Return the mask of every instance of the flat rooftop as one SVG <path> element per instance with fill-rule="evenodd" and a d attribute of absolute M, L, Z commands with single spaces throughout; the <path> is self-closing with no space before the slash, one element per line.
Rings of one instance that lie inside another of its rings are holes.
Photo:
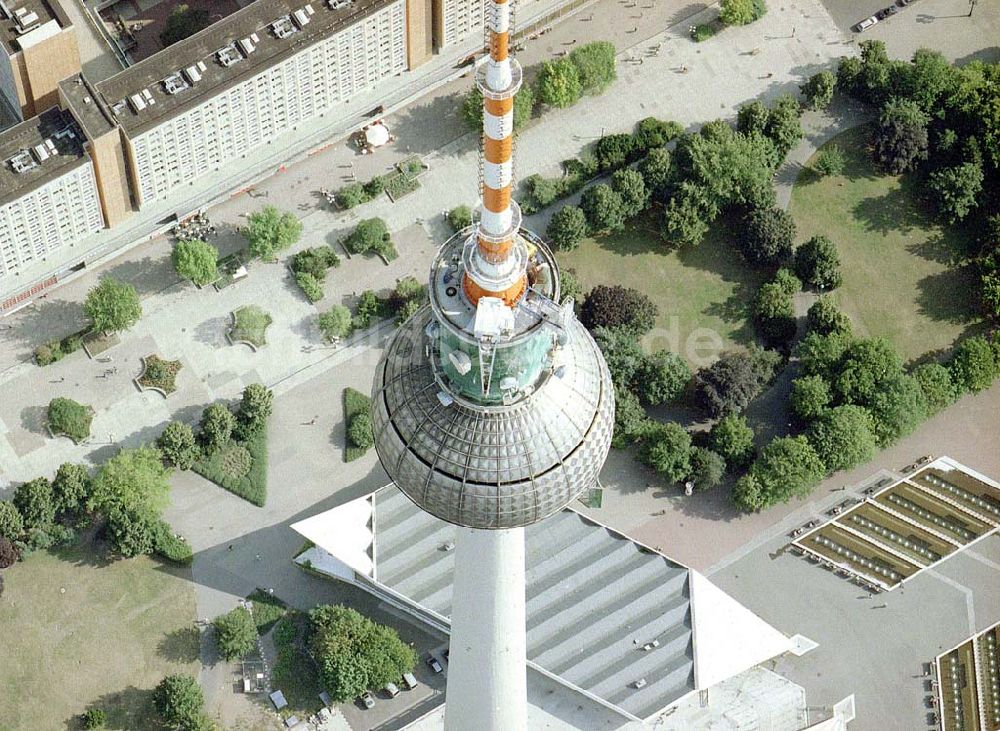
<path fill-rule="evenodd" d="M 0 43 L 10 55 L 21 51 L 19 39 L 52 20 L 57 20 L 60 28 L 68 28 L 72 24 L 55 0 L 2 0 L 3 9 L 0 9 Z"/>
<path fill-rule="evenodd" d="M 396 0 L 258 0 L 196 34 L 165 49 L 98 84 L 97 89 L 122 126 L 133 137 L 229 88 L 327 37 L 336 30 L 358 22 Z M 288 35 L 282 39 L 271 26 L 282 18 Z M 216 54 L 226 47 L 233 62 L 225 67 Z M 169 93 L 163 81 L 176 76 L 178 91 Z M 309 21 L 303 23 L 293 17 L 296 13 Z M 194 74 L 180 72 L 194 68 Z M 139 105 L 128 102 L 134 96 Z"/>
<path fill-rule="evenodd" d="M 66 173 L 85 162 L 82 134 L 72 115 L 57 108 L 53 108 L 40 115 L 12 127 L 0 133 L 0 206 L 23 195 L 28 191 Z M 19 166 L 23 171 L 18 173 L 14 165 Z"/>
<path fill-rule="evenodd" d="M 82 73 L 59 82 L 60 91 L 67 101 L 68 109 L 79 124 L 88 140 L 97 138 L 114 128 L 113 121 L 110 111 L 101 102 L 93 86 L 84 78 Z"/>

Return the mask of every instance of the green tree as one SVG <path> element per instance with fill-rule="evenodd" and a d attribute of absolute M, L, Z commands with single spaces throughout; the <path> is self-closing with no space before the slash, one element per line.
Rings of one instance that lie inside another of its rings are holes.
<path fill-rule="evenodd" d="M 952 378 L 952 372 L 941 363 L 923 363 L 916 367 L 912 374 L 917 381 L 927 403 L 929 413 L 933 414 L 954 402 L 959 394 L 958 389 Z"/>
<path fill-rule="evenodd" d="M 472 224 L 472 212 L 469 206 L 464 204 L 453 208 L 447 213 L 447 219 L 450 226 L 454 232 L 458 232 Z"/>
<path fill-rule="evenodd" d="M 253 383 L 246 386 L 242 394 L 241 400 L 235 416 L 236 424 L 234 431 L 237 438 L 244 441 L 261 431 L 265 427 L 273 407 L 273 392 L 259 383 Z"/>
<path fill-rule="evenodd" d="M 372 418 L 370 412 L 363 411 L 356 414 L 352 419 L 348 427 L 347 436 L 352 445 L 361 449 L 367 449 L 374 445 L 374 438 Z"/>
<path fill-rule="evenodd" d="M 805 98 L 806 106 L 814 110 L 826 109 L 832 101 L 836 85 L 836 77 L 831 71 L 823 70 L 812 75 L 804 84 L 800 85 L 800 90 Z"/>
<path fill-rule="evenodd" d="M 244 232 L 248 240 L 250 253 L 266 262 L 274 260 L 277 252 L 287 249 L 299 240 L 302 232 L 302 224 L 291 212 L 282 212 L 273 206 L 265 206 L 260 210 L 250 214 Z"/>
<path fill-rule="evenodd" d="M 873 418 L 873 429 L 878 445 L 883 448 L 912 432 L 927 415 L 927 403 L 917 380 L 910 375 L 900 374 L 884 381 L 869 402 L 865 404 Z"/>
<path fill-rule="evenodd" d="M 472 131 L 481 133 L 483 129 L 483 97 L 478 87 L 473 87 L 464 98 L 459 110 L 460 117 Z M 523 85 L 514 98 L 513 113 L 513 128 L 516 133 L 531 119 L 535 102 L 535 93 L 529 85 Z"/>
<path fill-rule="evenodd" d="M 0 535 L 12 541 L 16 541 L 20 539 L 24 532 L 24 523 L 21 514 L 15 505 L 9 501 L 0 501 Z"/>
<path fill-rule="evenodd" d="M 586 216 L 590 229 L 596 232 L 617 231 L 624 228 L 626 210 L 621 195 L 607 184 L 601 183 L 586 189 L 581 197 L 580 206 Z"/>
<path fill-rule="evenodd" d="M 588 232 L 587 219 L 582 209 L 576 206 L 566 205 L 557 210 L 550 220 L 546 231 L 547 235 L 552 242 L 555 249 L 562 251 L 569 251 L 575 249 Z"/>
<path fill-rule="evenodd" d="M 698 201 L 699 197 L 695 186 L 686 180 L 679 193 L 669 199 L 664 214 L 664 237 L 673 247 L 690 247 L 699 244 L 708 230 L 709 224 L 713 217 Z"/>
<path fill-rule="evenodd" d="M 934 114 L 942 110 L 942 102 L 958 82 L 955 72 L 948 60 L 940 52 L 921 47 L 913 55 L 911 64 L 902 67 L 899 76 L 899 95 L 916 102 L 921 109 L 929 114 Z"/>
<path fill-rule="evenodd" d="M 7 537 L 0 535 L 0 570 L 8 568 L 16 563 L 21 557 L 21 549 L 16 545 Z"/>
<path fill-rule="evenodd" d="M 777 438 L 764 447 L 751 467 L 750 472 L 760 486 L 764 507 L 786 502 L 793 497 L 805 497 L 825 475 L 825 466 L 805 436 Z"/>
<path fill-rule="evenodd" d="M 888 172 L 898 174 L 914 169 L 919 162 L 927 159 L 929 117 L 916 103 L 909 100 L 894 98 L 886 103 L 882 110 L 873 138 L 874 155 L 877 162 Z"/>
<path fill-rule="evenodd" d="M 657 306 L 643 293 L 637 290 L 619 285 L 598 285 L 588 293 L 580 310 L 580 321 L 590 330 L 601 327 L 606 328 L 624 328 L 634 336 L 638 337 L 650 331 L 654 325 L 658 312 Z"/>
<path fill-rule="evenodd" d="M 369 218 L 359 222 L 352 233 L 343 242 L 351 253 L 362 254 L 372 251 L 379 253 L 384 253 L 391 242 L 391 236 L 384 221 L 379 218 Z"/>
<path fill-rule="evenodd" d="M 93 410 L 88 406 L 68 398 L 58 397 L 50 401 L 47 411 L 47 418 L 48 426 L 54 434 L 63 434 L 78 443 L 87 438 L 90 434 L 91 423 L 93 418 Z"/>
<path fill-rule="evenodd" d="M 643 178 L 646 188 L 654 199 L 662 199 L 665 195 L 671 181 L 670 151 L 662 147 L 653 147 L 639 164 L 638 169 Z"/>
<path fill-rule="evenodd" d="M 630 389 L 615 386 L 615 419 L 612 445 L 617 448 L 625 448 L 637 440 L 642 432 L 647 420 L 646 414 L 637 396 Z"/>
<path fill-rule="evenodd" d="M 197 444 L 193 430 L 188 424 L 176 420 L 168 423 L 161 435 L 156 439 L 156 444 L 165 458 L 179 470 L 189 470 L 201 454 Z"/>
<path fill-rule="evenodd" d="M 989 387 L 1000 372 L 1000 365 L 997 358 L 997 353 L 986 338 L 982 336 L 974 336 L 962 340 L 954 350 L 952 359 L 949 366 L 954 384 L 962 392 L 977 393 Z"/>
<path fill-rule="evenodd" d="M 744 466 L 750 462 L 754 453 L 754 433 L 744 416 L 730 415 L 722 418 L 713 426 L 710 432 L 710 442 L 712 449 L 722 457 L 726 463 L 736 466 Z"/>
<path fill-rule="evenodd" d="M 824 146 L 819 152 L 816 157 L 813 167 L 817 174 L 821 176 L 839 175 L 843 172 L 845 165 L 845 157 L 841 148 L 836 143 L 831 143 Z"/>
<path fill-rule="evenodd" d="M 690 458 L 691 446 L 691 437 L 682 426 L 673 421 L 665 423 L 655 423 L 645 430 L 641 438 L 641 449 L 640 454 L 643 461 L 672 482 L 682 482 L 691 472 Z"/>
<path fill-rule="evenodd" d="M 216 618 L 213 623 L 216 633 L 216 641 L 218 650 L 221 656 L 230 661 L 239 659 L 244 657 L 256 649 L 258 636 L 257 627 L 249 611 L 243 607 L 237 607 L 229 612 Z"/>
<path fill-rule="evenodd" d="M 802 376 L 793 380 L 790 402 L 793 413 L 803 421 L 808 422 L 812 421 L 824 413 L 831 402 L 831 396 L 829 387 L 826 381 L 819 376 L 813 375 L 809 376 Z"/>
<path fill-rule="evenodd" d="M 602 92 L 616 79 L 615 58 L 616 49 L 612 43 L 605 41 L 597 41 L 580 46 L 572 51 L 569 56 L 569 60 L 577 67 L 579 82 L 583 92 L 589 94 L 598 94 Z"/>
<path fill-rule="evenodd" d="M 209 26 L 212 22 L 208 11 L 201 7 L 191 7 L 187 4 L 181 4 L 174 7 L 167 17 L 163 30 L 159 36 L 161 44 L 165 48 L 191 36 Z"/>
<path fill-rule="evenodd" d="M 767 502 L 762 483 L 751 473 L 747 473 L 738 479 L 733 489 L 732 498 L 737 508 L 744 512 L 757 512 L 767 506 Z"/>
<path fill-rule="evenodd" d="M 198 431 L 199 439 L 207 455 L 215 452 L 229 441 L 236 426 L 236 419 L 229 407 L 221 403 L 215 403 L 208 406 L 203 412 Z"/>
<path fill-rule="evenodd" d="M 807 312 L 807 329 L 811 332 L 821 335 L 826 335 L 832 333 L 839 333 L 850 335 L 852 328 L 850 319 L 837 306 L 830 296 L 821 296 L 812 304 Z"/>
<path fill-rule="evenodd" d="M 755 349 L 750 351 L 733 350 L 725 352 L 712 364 L 699 370 L 695 377 L 695 399 L 709 415 L 715 418 L 742 412 L 774 377 L 781 356 L 773 351 Z"/>
<path fill-rule="evenodd" d="M 90 318 L 94 330 L 103 333 L 121 332 L 133 326 L 141 318 L 142 310 L 136 290 L 132 285 L 109 278 L 104 278 L 88 292 L 83 307 L 85 314 Z"/>
<path fill-rule="evenodd" d="M 869 404 L 887 382 L 903 374 L 902 359 L 892 344 L 882 338 L 857 339 L 849 345 L 839 365 L 839 372 L 833 381 L 834 389 L 840 400 L 848 403 Z"/>
<path fill-rule="evenodd" d="M 52 482 L 52 493 L 57 515 L 64 514 L 74 516 L 83 510 L 92 488 L 92 481 L 87 467 L 81 464 L 63 463 L 57 470 Z"/>
<path fill-rule="evenodd" d="M 743 134 L 753 134 L 751 133 L 765 134 L 767 129 L 770 112 L 766 105 L 761 100 L 754 100 L 743 104 L 738 108 L 737 115 L 737 130 Z"/>
<path fill-rule="evenodd" d="M 168 675 L 157 685 L 153 693 L 154 706 L 166 724 L 188 731 L 196 730 L 204 713 L 204 698 L 202 690 L 193 676 L 182 674 Z"/>
<path fill-rule="evenodd" d="M 594 153 L 600 171 L 607 171 L 616 170 L 628 164 L 640 150 L 633 135 L 624 133 L 606 135 L 600 138 L 595 145 Z"/>
<path fill-rule="evenodd" d="M 560 296 L 563 302 L 570 299 L 577 303 L 583 294 L 583 289 L 573 271 L 562 267 L 559 272 L 559 285 Z"/>
<path fill-rule="evenodd" d="M 959 165 L 938 169 L 928 175 L 927 185 L 940 216 L 950 224 L 954 224 L 966 218 L 970 211 L 978 206 L 984 180 L 983 168 L 979 162 L 966 162 Z"/>
<path fill-rule="evenodd" d="M 45 531 L 54 523 L 56 512 L 56 507 L 51 484 L 47 478 L 40 477 L 19 485 L 14 492 L 12 503 L 23 520 L 23 529 L 30 532 L 36 530 Z"/>
<path fill-rule="evenodd" d="M 800 340 L 797 346 L 797 352 L 802 372 L 807 375 L 819 375 L 828 381 L 832 381 L 835 377 L 839 364 L 853 339 L 849 332 L 834 331 L 826 334 L 822 334 L 818 332 L 810 332 Z"/>
<path fill-rule="evenodd" d="M 386 682 L 398 679 L 403 673 L 411 671 L 416 662 L 416 655 L 410 647 L 401 641 L 395 630 L 376 624 L 352 609 L 340 606 L 324 605 L 310 611 L 310 651 L 319 668 L 321 681 L 335 702 L 344 702 L 357 696 L 365 690 L 382 688 Z"/>
<path fill-rule="evenodd" d="M 796 273 L 800 279 L 809 285 L 822 291 L 837 288 L 842 284 L 842 276 L 840 270 L 840 261 L 836 246 L 825 235 L 816 235 L 796 248 L 794 261 Z"/>
<path fill-rule="evenodd" d="M 863 407 L 849 405 L 844 405 L 829 409 L 811 423 L 807 437 L 825 466 L 831 472 L 848 469 L 871 460 L 876 452 L 876 443 L 871 416 Z"/>
<path fill-rule="evenodd" d="M 299 272 L 294 275 L 296 283 L 310 303 L 315 303 L 323 298 L 324 293 L 319 280 L 312 274 L 308 272 Z"/>
<path fill-rule="evenodd" d="M 164 524 L 158 514 L 147 510 L 134 511 L 114 506 L 107 512 L 106 537 L 116 552 L 126 558 L 151 554 L 156 550 L 158 539 Z"/>
<path fill-rule="evenodd" d="M 693 447 L 689 454 L 690 470 L 687 479 L 694 483 L 695 488 L 701 490 L 708 489 L 719 484 L 725 474 L 726 464 L 722 456 L 711 450 L 701 447 Z"/>
<path fill-rule="evenodd" d="M 178 241 L 172 251 L 172 262 L 177 273 L 182 277 L 199 286 L 204 286 L 214 281 L 218 276 L 217 270 L 218 250 L 213 246 L 204 241 L 196 239 Z"/>
<path fill-rule="evenodd" d="M 559 108 L 564 108 L 572 105 L 578 101 L 582 94 L 583 90 L 577 66 L 566 57 L 557 61 L 545 61 L 537 75 L 534 88 L 536 96 L 542 103 Z"/>
<path fill-rule="evenodd" d="M 719 18 L 724 24 L 731 26 L 745 25 L 757 20 L 767 12 L 763 0 L 721 0 Z"/>
<path fill-rule="evenodd" d="M 803 136 L 800 120 L 801 108 L 798 101 L 788 93 L 778 97 L 773 104 L 769 112 L 765 135 L 774 142 L 779 158 L 784 159 L 787 154 Z"/>
<path fill-rule="evenodd" d="M 105 713 L 101 708 L 89 708 L 84 714 L 83 719 L 84 728 L 88 730 L 99 730 L 104 728 L 107 722 L 107 718 Z"/>
<path fill-rule="evenodd" d="M 369 290 L 365 290 L 360 295 L 353 322 L 353 329 L 358 330 L 366 329 L 375 320 L 385 316 L 385 308 L 383 303 L 373 291 Z"/>
<path fill-rule="evenodd" d="M 626 219 L 632 218 L 644 210 L 648 202 L 649 196 L 643 177 L 638 171 L 631 169 L 623 169 L 617 171 L 612 175 L 611 182 L 612 189 L 619 194 L 623 204 L 623 211 Z"/>
<path fill-rule="evenodd" d="M 792 253 L 792 246 L 795 234 L 795 224 L 790 214 L 779 208 L 754 209 L 746 218 L 738 236 L 738 243 L 745 258 L 751 263 L 769 265 L 778 264 L 789 258 Z"/>
<path fill-rule="evenodd" d="M 326 313 L 321 313 L 318 317 L 318 327 L 323 334 L 325 339 L 331 342 L 335 342 L 349 335 L 351 331 L 351 314 L 349 309 L 342 305 L 334 305 Z"/>
<path fill-rule="evenodd" d="M 794 337 L 796 330 L 796 323 L 792 295 L 782 281 L 771 281 L 761 285 L 753 302 L 754 317 L 765 341 L 770 345 L 779 346 L 785 345 Z M 796 278 L 795 283 L 800 284 Z"/>
<path fill-rule="evenodd" d="M 676 400 L 684 391 L 691 379 L 692 373 L 686 362 L 680 356 L 665 349 L 661 349 L 643 358 L 635 375 L 635 387 L 639 397 L 644 403 L 654 406 Z"/>
<path fill-rule="evenodd" d="M 170 470 L 163 465 L 162 456 L 158 449 L 149 445 L 131 449 L 124 449 L 104 463 L 93 482 L 93 488 L 88 507 L 109 515 L 113 508 L 119 508 L 131 513 L 151 513 L 159 516 L 167 505 L 170 487 L 168 479 Z"/>
<path fill-rule="evenodd" d="M 638 340 L 632 332 L 624 328 L 597 327 L 592 332 L 594 338 L 602 352 L 609 369 L 613 382 L 617 388 L 624 390 L 631 390 L 636 374 L 643 363 L 646 357 Z"/>
<path fill-rule="evenodd" d="M 643 150 L 651 150 L 655 148 L 661 148 L 680 136 L 684 132 L 684 128 L 677 122 L 660 120 L 653 117 L 647 117 L 638 122 L 633 136 L 638 147 Z"/>

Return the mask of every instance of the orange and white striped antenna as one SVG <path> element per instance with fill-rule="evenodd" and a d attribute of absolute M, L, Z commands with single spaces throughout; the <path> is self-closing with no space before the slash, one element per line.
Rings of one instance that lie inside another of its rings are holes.
<path fill-rule="evenodd" d="M 481 297 L 496 297 L 512 308 L 527 290 L 526 255 L 514 245 L 522 218 L 520 208 L 512 198 L 513 176 L 513 114 L 514 98 L 522 83 L 522 70 L 517 61 L 510 56 L 513 0 L 486 0 L 486 27 L 488 35 L 489 59 L 477 70 L 476 83 L 483 96 L 482 203 L 476 235 L 478 244 L 467 257 L 463 285 L 464 293 L 475 306 Z"/>

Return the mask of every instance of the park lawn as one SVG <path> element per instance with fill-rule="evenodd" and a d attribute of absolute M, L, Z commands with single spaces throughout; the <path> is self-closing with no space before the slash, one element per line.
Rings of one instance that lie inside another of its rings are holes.
<path fill-rule="evenodd" d="M 978 318 L 974 310 L 975 275 L 970 265 L 952 266 L 966 244 L 959 232 L 939 226 L 929 219 L 919 198 L 920 182 L 911 177 L 883 175 L 873 167 L 865 147 L 871 128 L 864 126 L 845 132 L 826 144 L 838 144 L 846 155 L 844 174 L 817 179 L 809 170 L 803 173 L 794 187 L 790 209 L 796 223 L 798 242 L 817 234 L 825 234 L 834 242 L 840 254 L 844 283 L 834 294 L 836 301 L 851 318 L 858 334 L 885 337 L 895 345 L 907 361 L 952 345 Z"/>
<path fill-rule="evenodd" d="M 193 623 L 196 618 L 195 595 L 188 570 L 168 568 L 147 557 L 119 560 L 104 566 L 90 543 L 54 552 L 38 551 L 4 572 L 5 588 L 0 605 L 0 625 L 3 629 L 0 669 L 0 728 L 24 729 L 78 728 L 71 720 L 95 704 L 107 711 L 109 729 L 159 729 L 151 703 L 152 689 L 166 674 L 199 672 L 198 635 Z"/>
<path fill-rule="evenodd" d="M 752 329 L 748 316 L 749 303 L 763 277 L 745 264 L 732 245 L 729 227 L 721 218 L 713 224 L 705 239 L 699 246 L 681 250 L 668 250 L 658 232 L 659 214 L 640 217 L 623 232 L 584 240 L 576 250 L 558 253 L 560 267 L 575 272 L 585 293 L 598 284 L 620 284 L 640 290 L 652 299 L 659 309 L 655 329 L 643 338 L 643 345 L 650 351 L 665 348 L 682 356 L 692 365 L 701 366 L 727 348 L 752 343 Z"/>

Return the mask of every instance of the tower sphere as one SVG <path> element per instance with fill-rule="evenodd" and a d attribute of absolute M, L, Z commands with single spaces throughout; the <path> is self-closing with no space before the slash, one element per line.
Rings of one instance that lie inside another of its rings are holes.
<path fill-rule="evenodd" d="M 417 311 L 393 336 L 375 373 L 372 408 L 376 447 L 380 461 L 399 489 L 426 511 L 443 520 L 466 527 L 495 530 L 534 524 L 564 507 L 595 483 L 610 446 L 614 421 L 614 394 L 610 375 L 598 346 L 573 314 L 571 305 L 558 306 L 558 275 L 554 257 L 538 238 L 522 228 L 515 237 L 513 254 L 522 262 L 529 282 L 526 292 L 511 309 L 493 297 L 473 304 L 459 283 L 477 245 L 476 232 L 464 231 L 441 247 L 430 273 L 430 304 Z M 484 337 L 494 315 L 503 321 L 498 338 Z"/>

